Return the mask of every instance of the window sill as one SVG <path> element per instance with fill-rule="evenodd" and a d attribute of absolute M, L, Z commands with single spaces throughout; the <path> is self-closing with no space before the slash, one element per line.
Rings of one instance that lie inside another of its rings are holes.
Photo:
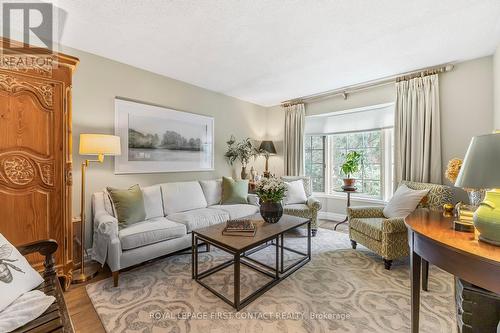
<path fill-rule="evenodd" d="M 384 199 L 380 199 L 365 197 L 361 196 L 351 195 L 351 201 L 355 201 L 365 203 L 371 203 L 383 205 L 387 204 L 387 201 L 382 200 Z M 330 194 L 318 192 L 314 192 L 312 196 L 316 198 L 329 198 L 333 199 L 346 200 L 346 195 L 344 194 Z"/>

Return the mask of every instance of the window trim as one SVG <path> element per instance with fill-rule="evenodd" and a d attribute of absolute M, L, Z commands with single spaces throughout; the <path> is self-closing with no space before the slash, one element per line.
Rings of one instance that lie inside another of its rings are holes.
<path fill-rule="evenodd" d="M 380 131 L 381 133 L 380 145 L 381 155 L 381 161 L 380 165 L 381 171 L 380 179 L 381 197 L 375 197 L 358 193 L 352 193 L 351 198 L 357 201 L 362 201 L 370 203 L 378 203 L 383 204 L 387 203 L 393 192 L 393 171 L 394 161 L 391 161 L 392 154 L 393 140 L 390 130 L 394 131 L 392 126 L 387 128 L 379 129 L 374 129 L 344 133 L 324 134 L 308 134 L 304 137 L 321 136 L 323 140 L 323 153 L 324 169 L 323 173 L 324 187 L 325 192 L 314 192 L 315 196 L 327 198 L 341 198 L 346 197 L 342 194 L 338 194 L 330 192 L 331 176 L 328 172 L 332 170 L 331 156 L 332 152 L 330 148 L 332 144 L 332 136 L 338 134 L 361 133 L 375 131 Z M 391 166 L 387 167 L 387 161 L 390 161 Z M 304 160 L 304 167 L 305 165 L 305 158 Z"/>

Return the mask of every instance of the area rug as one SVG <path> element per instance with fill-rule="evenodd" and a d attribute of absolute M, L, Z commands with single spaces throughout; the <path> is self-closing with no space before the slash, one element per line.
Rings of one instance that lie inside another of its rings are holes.
<path fill-rule="evenodd" d="M 362 246 L 355 250 L 351 250 L 348 235 L 321 228 L 312 243 L 313 257 L 311 261 L 242 310 L 238 312 L 210 292 L 191 279 L 191 256 L 187 254 L 164 258 L 120 274 L 120 286 L 114 289 L 111 278 L 87 285 L 87 292 L 107 332 L 201 332 L 205 333 L 326 332 L 410 332 L 410 291 L 409 268 L 407 261 L 396 261 L 390 271 L 385 270 L 382 259 Z M 452 276 L 431 265 L 429 280 L 429 291 L 421 293 L 420 332 L 452 332 L 456 330 Z M 231 266 L 204 280 L 231 299 L 233 282 Z M 242 267 L 241 283 L 243 296 L 269 280 L 263 275 Z M 201 271 L 229 258 L 220 250 L 213 249 L 208 253 L 202 254 L 200 258 Z M 296 249 L 306 250 L 306 238 L 301 235 L 293 234 L 286 241 L 286 245 Z M 272 263 L 274 259 L 274 250 L 270 248 L 253 255 L 257 259 Z M 286 263 L 296 259 L 296 255 L 286 253 Z"/>

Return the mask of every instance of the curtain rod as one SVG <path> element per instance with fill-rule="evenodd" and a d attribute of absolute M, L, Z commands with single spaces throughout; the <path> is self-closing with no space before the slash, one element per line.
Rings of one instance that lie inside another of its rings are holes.
<path fill-rule="evenodd" d="M 344 99 L 347 99 L 347 94 L 371 88 L 377 86 L 381 86 L 404 80 L 408 80 L 417 77 L 421 77 L 434 74 L 447 72 L 451 71 L 455 66 L 451 63 L 450 63 L 424 68 L 399 74 L 368 81 L 361 83 L 347 86 L 324 92 L 301 97 L 285 101 L 280 104 L 283 106 L 288 106 L 296 104 L 320 100 L 338 95 L 343 95 Z"/>

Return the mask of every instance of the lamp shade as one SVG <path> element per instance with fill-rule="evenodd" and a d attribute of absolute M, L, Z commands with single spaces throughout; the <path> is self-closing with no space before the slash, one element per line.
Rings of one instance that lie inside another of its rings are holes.
<path fill-rule="evenodd" d="M 500 133 L 495 133 L 473 137 L 468 149 L 457 179 L 455 183 L 457 187 L 477 189 L 485 189 L 500 188 Z"/>
<path fill-rule="evenodd" d="M 120 155 L 121 153 L 120 137 L 112 135 L 96 134 L 80 134 L 79 155 Z"/>
<path fill-rule="evenodd" d="M 262 141 L 259 148 L 261 150 L 263 150 L 267 152 L 271 155 L 275 155 L 276 154 L 276 150 L 274 145 L 273 142 L 274 141 Z"/>

